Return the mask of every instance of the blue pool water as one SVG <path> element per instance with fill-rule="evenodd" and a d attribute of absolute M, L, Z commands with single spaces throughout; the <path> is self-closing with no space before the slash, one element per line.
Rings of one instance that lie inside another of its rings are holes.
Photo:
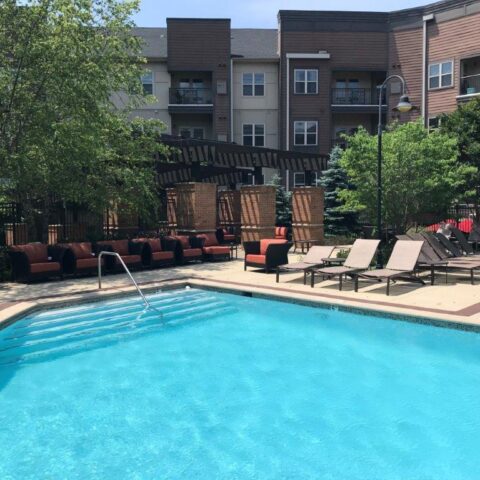
<path fill-rule="evenodd" d="M 208 479 L 455 480 L 480 478 L 480 335 L 343 312 L 191 289 L 149 296 L 153 304 L 164 312 L 163 322 L 151 311 L 145 313 L 136 297 L 34 314 L 0 331 L 0 480 L 53 479 L 140 479 Z"/>

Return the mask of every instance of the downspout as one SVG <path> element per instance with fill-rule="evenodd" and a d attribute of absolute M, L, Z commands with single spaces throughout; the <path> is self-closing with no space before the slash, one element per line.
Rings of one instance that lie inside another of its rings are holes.
<path fill-rule="evenodd" d="M 434 14 L 423 16 L 423 38 L 422 53 L 423 59 L 422 74 L 422 97 L 421 112 L 423 119 L 424 126 L 427 127 L 428 126 L 427 109 L 427 81 L 428 59 L 427 51 L 428 37 L 428 21 L 434 20 Z"/>
<path fill-rule="evenodd" d="M 234 96 L 233 87 L 234 83 L 233 78 L 233 57 L 230 62 L 230 142 L 234 143 L 234 120 L 233 116 L 234 110 Z"/>
<path fill-rule="evenodd" d="M 289 140 L 289 120 L 290 100 L 289 95 L 290 97 L 290 81 L 289 77 L 290 71 L 290 59 L 287 54 L 287 61 L 286 84 L 286 151 L 288 151 L 290 143 Z M 290 189 L 289 186 L 289 171 L 287 168 L 286 173 L 286 190 L 288 193 Z"/>

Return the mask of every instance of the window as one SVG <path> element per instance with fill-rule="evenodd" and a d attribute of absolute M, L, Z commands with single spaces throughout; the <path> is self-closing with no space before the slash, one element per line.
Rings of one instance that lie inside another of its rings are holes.
<path fill-rule="evenodd" d="M 453 85 L 453 61 L 445 61 L 447 62 L 435 63 L 429 65 L 429 89 L 436 89 L 450 87 Z"/>
<path fill-rule="evenodd" d="M 262 124 L 243 124 L 243 145 L 248 146 L 252 146 L 263 147 L 265 144 L 265 126 Z"/>
<path fill-rule="evenodd" d="M 308 146 L 317 145 L 317 141 L 318 123 L 315 121 L 295 121 L 294 124 L 294 145 L 301 146 L 303 145 Z"/>
<path fill-rule="evenodd" d="M 204 129 L 201 127 L 180 127 L 179 132 L 181 137 L 187 139 L 204 139 Z"/>
<path fill-rule="evenodd" d="M 305 186 L 305 182 L 306 178 L 305 172 L 295 172 L 294 175 L 294 187 L 300 187 Z M 318 177 L 317 172 L 311 172 L 312 176 L 312 185 L 316 186 L 317 185 Z"/>
<path fill-rule="evenodd" d="M 318 94 L 318 69 L 295 69 L 295 94 Z"/>
<path fill-rule="evenodd" d="M 265 73 L 243 73 L 243 96 L 264 96 L 265 90 Z"/>
<path fill-rule="evenodd" d="M 439 128 L 441 122 L 440 117 L 430 117 L 428 120 L 428 126 L 429 130 L 435 130 Z"/>
<path fill-rule="evenodd" d="M 143 90 L 143 94 L 146 95 L 153 95 L 153 72 L 147 72 L 142 75 L 141 79 Z"/>

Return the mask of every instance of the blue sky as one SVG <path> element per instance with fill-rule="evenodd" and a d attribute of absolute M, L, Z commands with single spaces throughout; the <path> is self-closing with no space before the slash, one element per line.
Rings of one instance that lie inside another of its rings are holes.
<path fill-rule="evenodd" d="M 170 17 L 196 17 L 231 18 L 233 27 L 239 28 L 252 27 L 276 28 L 276 15 L 279 9 L 320 10 L 348 10 L 371 11 L 388 11 L 419 6 L 434 1 L 421 0 L 345 0 L 341 2 L 337 0 L 242 0 L 238 1 L 228 0 L 184 0 L 180 1 L 170 0 L 141 0 L 141 12 L 134 17 L 138 26 L 152 27 L 157 26 L 165 26 L 165 18 Z"/>

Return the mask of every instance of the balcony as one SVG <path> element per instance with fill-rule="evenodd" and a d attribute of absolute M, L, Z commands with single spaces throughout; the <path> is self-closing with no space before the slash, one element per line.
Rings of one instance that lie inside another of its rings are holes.
<path fill-rule="evenodd" d="M 471 96 L 476 95 L 480 95 L 480 74 L 476 74 L 472 75 L 461 77 L 460 88 L 460 97 Z"/>
<path fill-rule="evenodd" d="M 213 113 L 213 102 L 212 89 L 208 88 L 170 88 L 169 97 L 169 109 L 170 113 Z"/>
<path fill-rule="evenodd" d="M 332 100 L 331 100 L 333 112 L 342 113 L 375 113 L 378 111 L 379 91 L 375 88 L 333 88 L 331 92 Z M 383 97 L 382 106 L 382 110 L 387 108 L 385 97 Z"/>

